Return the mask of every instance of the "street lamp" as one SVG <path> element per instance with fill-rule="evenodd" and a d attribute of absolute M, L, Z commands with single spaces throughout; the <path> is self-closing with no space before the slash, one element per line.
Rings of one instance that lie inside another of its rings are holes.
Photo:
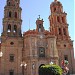
<path fill-rule="evenodd" d="M 23 75 L 24 75 L 24 68 L 25 70 L 27 65 L 26 62 L 22 61 L 20 66 L 22 67 L 22 71 Z"/>

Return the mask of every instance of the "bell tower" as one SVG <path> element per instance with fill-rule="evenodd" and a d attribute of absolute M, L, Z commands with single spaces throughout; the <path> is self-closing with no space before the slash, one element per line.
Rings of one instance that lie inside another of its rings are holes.
<path fill-rule="evenodd" d="M 56 43 L 58 52 L 59 60 L 59 64 L 61 67 L 61 61 L 63 60 L 67 60 L 69 63 L 69 65 L 68 65 L 70 73 L 74 72 L 73 71 L 73 67 L 74 55 L 73 42 L 70 38 L 68 30 L 68 26 L 67 19 L 66 20 L 67 12 L 66 14 L 63 10 L 63 7 L 61 3 L 62 2 L 57 1 L 59 0 L 54 0 L 51 4 L 50 6 L 51 14 L 49 17 L 50 25 L 50 29 L 51 35 L 52 33 L 55 37 L 56 35 Z"/>
<path fill-rule="evenodd" d="M 3 31 L 1 35 L 1 50 L 3 54 L 2 58 L 1 59 L 1 73 L 0 74 L 3 75 L 22 75 L 22 69 L 20 65 L 22 60 L 22 54 L 23 46 L 23 42 L 21 30 L 21 26 L 22 22 L 21 17 L 21 12 L 22 10 L 20 6 L 20 0 L 7 0 L 6 3 L 5 8 L 4 6 L 4 11 L 3 26 Z"/>
<path fill-rule="evenodd" d="M 20 6 L 19 7 L 20 1 L 21 0 L 7 0 L 6 5 L 4 8 L 4 12 L 3 25 L 3 30 L 2 35 L 5 36 L 10 36 L 8 37 L 15 36 L 21 36 L 21 26 L 22 22 L 21 17 L 21 10 L 22 10 Z"/>
<path fill-rule="evenodd" d="M 51 6 L 50 4 L 51 14 L 49 17 L 50 25 L 50 29 L 51 33 L 55 35 L 56 37 L 57 35 L 57 39 L 62 39 L 66 38 L 64 39 L 69 39 L 68 28 L 68 26 L 66 18 L 67 13 L 63 12 L 63 8 L 62 4 L 57 0 L 54 0 L 54 2 L 52 2 Z"/>
<path fill-rule="evenodd" d="M 36 24 L 36 31 L 40 33 L 42 33 L 44 31 L 43 22 L 44 22 L 43 19 L 40 18 L 40 14 L 38 19 L 37 17 Z"/>

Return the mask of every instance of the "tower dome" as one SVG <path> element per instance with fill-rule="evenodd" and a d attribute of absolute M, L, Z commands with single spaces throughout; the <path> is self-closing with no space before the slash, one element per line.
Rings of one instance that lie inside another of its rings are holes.
<path fill-rule="evenodd" d="M 57 13 L 63 12 L 62 8 L 63 9 L 61 2 L 60 2 L 56 0 L 53 1 L 55 2 L 52 2 L 50 6 L 51 12 L 51 13 L 56 12 L 54 13 L 58 12 Z"/>

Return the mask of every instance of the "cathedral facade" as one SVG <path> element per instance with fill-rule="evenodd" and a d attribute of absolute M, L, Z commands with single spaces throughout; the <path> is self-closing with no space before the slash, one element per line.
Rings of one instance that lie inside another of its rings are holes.
<path fill-rule="evenodd" d="M 23 33 L 23 37 L 22 35 L 21 28 L 22 23 L 21 14 L 22 8 L 20 6 L 20 0 L 7 0 L 7 2 L 4 8 L 3 28 L 3 30 L 1 36 L 0 50 L 3 54 L 1 58 L 0 56 L 0 75 L 39 75 L 39 69 L 41 65 L 48 64 L 51 62 L 53 62 L 53 63 L 61 66 L 61 61 L 63 60 L 67 60 L 69 63 L 69 65 L 68 65 L 70 73 L 74 73 L 75 72 L 74 61 L 74 55 L 73 42 L 70 38 L 68 30 L 68 24 L 66 19 L 67 13 L 63 12 L 63 7 L 61 3 L 59 1 L 55 0 L 51 3 L 50 7 L 51 13 L 48 18 L 50 23 L 50 31 L 46 30 L 45 29 L 43 25 L 44 20 L 40 18 L 40 15 L 38 19 L 37 17 L 36 24 L 36 29 L 32 30 L 29 30 Z"/>

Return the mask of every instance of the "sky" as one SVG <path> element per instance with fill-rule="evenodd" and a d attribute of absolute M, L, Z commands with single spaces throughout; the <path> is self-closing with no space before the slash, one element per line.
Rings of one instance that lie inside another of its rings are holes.
<path fill-rule="evenodd" d="M 22 26 L 22 32 L 24 32 L 30 29 L 35 29 L 36 27 L 36 23 L 35 23 L 38 17 L 39 14 L 40 16 L 44 21 L 44 28 L 47 30 L 49 30 L 49 22 L 48 18 L 50 14 L 50 4 L 55 0 L 20 0 L 20 5 L 22 9 L 22 21 L 23 19 Z M 74 4 L 75 0 L 60 0 L 61 4 L 62 2 L 63 8 L 63 12 L 64 10 L 67 14 L 67 23 L 69 24 L 68 28 L 69 32 L 69 36 L 70 35 L 72 40 L 74 41 L 75 40 L 74 37 L 74 15 L 75 17 L 74 12 L 75 12 L 74 7 L 75 7 Z M 6 0 L 0 0 L 0 35 L 2 31 L 2 20 L 4 16 L 4 7 L 6 4 Z M 75 41 L 74 44 L 73 46 L 75 46 Z M 75 55 L 75 50 L 74 53 Z"/>

